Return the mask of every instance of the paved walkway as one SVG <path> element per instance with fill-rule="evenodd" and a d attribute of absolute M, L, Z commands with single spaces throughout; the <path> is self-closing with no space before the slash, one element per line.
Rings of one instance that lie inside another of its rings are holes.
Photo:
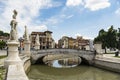
<path fill-rule="evenodd" d="M 110 62 L 120 63 L 120 58 L 115 57 L 114 58 L 115 54 L 102 54 L 104 55 L 97 56 L 96 59 L 97 59 Z M 120 57 L 120 54 L 119 55 Z"/>
<path fill-rule="evenodd" d="M 120 58 L 115 57 L 115 54 L 103 54 L 103 57 L 113 58 L 118 59 L 120 59 Z M 120 54 L 119 55 L 120 57 Z"/>

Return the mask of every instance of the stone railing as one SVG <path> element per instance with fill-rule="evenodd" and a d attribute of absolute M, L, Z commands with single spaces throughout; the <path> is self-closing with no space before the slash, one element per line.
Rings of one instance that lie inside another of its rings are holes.
<path fill-rule="evenodd" d="M 7 74 L 6 79 L 7 80 L 29 80 L 25 72 L 23 67 L 19 65 L 9 65 Z"/>
<path fill-rule="evenodd" d="M 111 58 L 103 57 L 99 57 L 95 58 L 94 62 L 94 66 L 102 68 L 108 70 L 116 72 L 119 72 L 120 74 L 120 59 Z"/>
<path fill-rule="evenodd" d="M 20 57 L 22 61 L 25 72 L 28 73 L 30 69 L 31 64 L 30 57 L 26 56 L 28 55 L 22 55 L 24 56 L 20 56 Z"/>
<path fill-rule="evenodd" d="M 25 55 L 20 55 L 20 57 L 22 61 L 22 66 L 21 64 L 15 65 L 9 65 L 8 69 L 7 70 L 6 80 L 29 80 L 26 74 L 26 72 L 27 74 L 30 69 L 31 64 L 30 59 L 31 58 Z"/>

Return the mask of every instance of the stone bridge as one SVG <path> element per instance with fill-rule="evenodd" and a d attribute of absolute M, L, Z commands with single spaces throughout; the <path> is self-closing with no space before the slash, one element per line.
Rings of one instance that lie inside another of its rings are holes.
<path fill-rule="evenodd" d="M 52 56 L 54 57 L 58 55 L 63 55 L 58 57 L 60 58 L 57 59 L 62 58 L 70 57 L 73 56 L 71 57 L 77 56 L 81 58 L 83 62 L 84 61 L 87 61 L 89 63 L 87 64 L 92 64 L 93 62 L 93 60 L 95 56 L 94 52 L 92 51 L 79 50 L 73 49 L 48 49 L 44 50 L 39 50 L 31 51 L 32 55 L 31 53 L 32 62 L 33 64 L 37 62 L 35 61 L 41 60 L 46 56 L 50 55 L 54 55 Z M 66 56 L 67 55 L 69 56 Z"/>

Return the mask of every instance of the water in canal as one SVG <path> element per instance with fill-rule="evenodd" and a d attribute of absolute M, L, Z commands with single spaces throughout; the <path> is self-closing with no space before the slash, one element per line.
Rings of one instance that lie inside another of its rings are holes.
<path fill-rule="evenodd" d="M 55 67 L 51 67 L 47 65 L 33 65 L 31 66 L 31 70 L 28 75 L 29 79 L 32 80 L 120 80 L 120 74 L 111 72 L 104 70 L 89 66 L 83 65 L 75 66 L 77 65 L 72 66 L 70 63 L 71 67 L 69 66 L 68 65 L 66 69 L 65 65 L 67 64 L 63 64 L 66 62 L 62 61 L 53 61 L 52 64 L 52 66 L 56 65 Z M 65 67 L 61 68 L 62 64 Z M 58 68 L 55 68 L 56 67 Z"/>

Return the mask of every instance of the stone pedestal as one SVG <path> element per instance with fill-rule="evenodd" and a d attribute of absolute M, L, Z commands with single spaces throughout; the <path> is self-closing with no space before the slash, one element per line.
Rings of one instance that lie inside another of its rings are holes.
<path fill-rule="evenodd" d="M 97 54 L 96 57 L 103 57 L 102 47 L 102 43 L 97 43 L 95 44 L 94 45 L 94 49 L 95 49 Z"/>
<path fill-rule="evenodd" d="M 94 47 L 96 51 L 96 52 L 101 54 L 102 52 L 102 44 L 100 43 L 96 43 L 95 45 L 94 43 Z"/>
<path fill-rule="evenodd" d="M 8 56 L 6 60 L 5 61 L 4 67 L 5 66 L 7 69 L 9 65 L 22 65 L 22 62 L 19 56 L 18 52 L 18 48 L 19 42 L 13 41 L 7 43 L 8 47 Z"/>
<path fill-rule="evenodd" d="M 31 55 L 30 52 L 30 41 L 24 41 L 24 54 L 27 54 L 25 55 L 30 56 Z"/>

